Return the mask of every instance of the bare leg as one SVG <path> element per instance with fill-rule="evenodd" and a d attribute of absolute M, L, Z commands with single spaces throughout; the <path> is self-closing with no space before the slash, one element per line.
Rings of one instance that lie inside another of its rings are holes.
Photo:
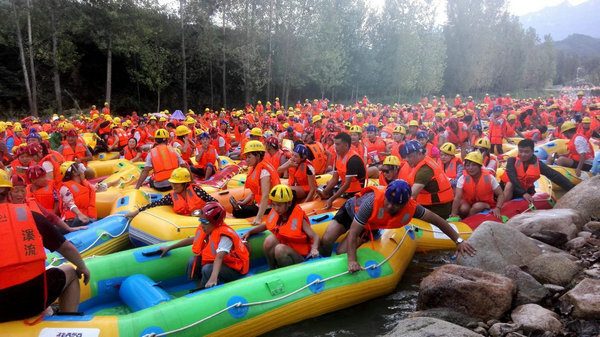
<path fill-rule="evenodd" d="M 276 246 L 280 244 L 280 243 L 275 236 L 271 234 L 264 241 L 263 246 L 264 254 L 267 260 L 270 269 L 272 270 L 277 268 L 277 262 L 275 257 L 275 253 L 274 251 Z"/>
<path fill-rule="evenodd" d="M 459 214 L 461 218 L 465 218 L 469 213 L 471 209 L 471 205 L 467 202 L 465 200 L 461 200 L 461 203 L 459 207 Z"/>
<path fill-rule="evenodd" d="M 574 160 L 567 157 L 561 156 L 556 161 L 556 165 L 567 167 L 571 167 L 574 163 Z"/>
<path fill-rule="evenodd" d="M 336 254 L 338 255 L 342 254 L 347 253 L 347 238 L 349 237 L 345 236 L 339 244 L 336 250 Z M 359 247 L 361 244 L 362 240 L 360 236 L 359 235 L 356 239 L 356 247 Z"/>
<path fill-rule="evenodd" d="M 473 215 L 487 209 L 490 209 L 490 205 L 488 203 L 480 202 L 476 202 L 471 208 L 469 212 L 469 216 Z"/>
<path fill-rule="evenodd" d="M 286 245 L 282 244 L 277 244 L 274 249 L 274 254 L 277 265 L 280 268 L 299 263 L 305 259 L 292 248 Z"/>
<path fill-rule="evenodd" d="M 514 187 L 512 183 L 511 182 L 507 182 L 505 186 L 504 191 L 505 202 L 509 201 L 513 199 L 513 195 Z"/>
<path fill-rule="evenodd" d="M 66 277 L 65 286 L 59 298 L 59 308 L 61 312 L 76 312 L 78 309 L 80 297 L 80 291 L 79 280 L 76 273 L 74 268 L 70 265 L 63 264 L 59 268 L 64 272 Z"/>
<path fill-rule="evenodd" d="M 303 200 L 306 196 L 306 192 L 301 188 L 303 187 L 297 186 L 290 186 L 291 189 L 296 192 L 297 201 L 298 200 Z"/>
<path fill-rule="evenodd" d="M 332 247 L 336 240 L 347 231 L 344 226 L 339 223 L 335 220 L 332 220 L 328 226 L 325 233 L 320 241 L 320 245 L 319 249 L 321 256 L 327 257 L 331 255 L 332 251 Z"/>
<path fill-rule="evenodd" d="M 212 166 L 207 166 L 205 171 L 205 175 L 204 180 L 208 180 L 215 172 Z"/>

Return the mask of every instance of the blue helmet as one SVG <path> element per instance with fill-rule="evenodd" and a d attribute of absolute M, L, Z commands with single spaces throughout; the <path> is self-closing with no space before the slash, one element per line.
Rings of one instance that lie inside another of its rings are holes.
<path fill-rule="evenodd" d="M 495 107 L 494 105 L 493 112 L 502 112 L 502 106 L 498 105 L 496 105 Z"/>
<path fill-rule="evenodd" d="M 308 149 L 305 145 L 301 144 L 299 144 L 294 147 L 293 152 L 297 153 L 302 157 L 307 157 L 308 155 Z"/>
<path fill-rule="evenodd" d="M 422 147 L 420 143 L 416 140 L 410 140 L 404 144 L 400 150 L 400 155 L 404 158 L 413 153 L 418 151 L 422 151 Z"/>
<path fill-rule="evenodd" d="M 412 193 L 411 187 L 405 180 L 397 179 L 388 184 L 385 193 L 385 197 L 387 201 L 391 203 L 400 205 L 404 205 L 408 202 L 411 197 Z"/>
<path fill-rule="evenodd" d="M 416 133 L 416 137 L 417 139 L 428 138 L 428 135 L 426 131 L 419 131 Z"/>
<path fill-rule="evenodd" d="M 372 124 L 371 124 L 367 126 L 366 131 L 369 132 L 377 132 L 378 130 L 376 126 Z"/>
<path fill-rule="evenodd" d="M 294 130 L 292 126 L 288 126 L 286 130 L 288 131 L 286 132 L 293 132 Z"/>
<path fill-rule="evenodd" d="M 473 129 L 481 132 L 482 131 L 482 127 L 481 124 L 475 124 L 474 126 L 473 124 Z"/>
<path fill-rule="evenodd" d="M 200 139 L 207 138 L 211 138 L 209 134 L 210 133 L 204 132 L 202 132 L 199 136 Z"/>

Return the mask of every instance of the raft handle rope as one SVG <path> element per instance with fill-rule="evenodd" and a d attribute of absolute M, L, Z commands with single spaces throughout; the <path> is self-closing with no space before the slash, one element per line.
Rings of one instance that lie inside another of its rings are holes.
<path fill-rule="evenodd" d="M 131 219 L 129 219 L 121 232 L 115 235 L 114 235 L 109 232 L 105 230 L 103 230 L 93 242 L 85 248 L 78 253 L 82 254 L 94 247 L 94 246 L 103 236 L 107 235 L 111 237 L 112 238 L 116 238 L 124 234 L 127 230 L 131 222 Z M 58 257 L 56 256 L 52 258 L 53 259 L 49 262 L 48 266 L 53 266 L 55 262 L 61 261 L 66 259 L 63 257 Z M 123 215 L 119 215 L 113 214 L 115 215 L 110 215 L 104 218 L 105 219 L 109 217 L 121 216 Z"/>
<path fill-rule="evenodd" d="M 316 284 L 323 283 L 350 273 L 347 270 L 341 273 L 322 279 L 316 279 L 309 283 L 290 293 L 277 298 L 261 301 L 247 303 L 237 302 L 214 313 L 202 319 L 177 329 L 160 333 L 151 333 L 141 336 L 144 337 L 160 337 L 169 335 L 183 331 L 193 327 L 217 316 L 233 308 L 256 306 L 257 305 L 267 304 L 279 301 L 294 295 Z M 361 267 L 362 271 L 379 268 L 393 257 L 402 245 L 407 235 L 413 228 L 406 230 L 402 238 L 397 244 L 391 254 L 379 263 L 371 265 L 367 267 Z"/>
<path fill-rule="evenodd" d="M 144 213 L 152 216 L 160 220 L 162 220 L 170 224 L 177 229 L 177 232 L 180 232 L 182 228 L 183 229 L 188 229 L 192 228 L 195 229 L 199 227 L 197 226 L 180 226 L 169 220 L 158 215 L 152 213 L 148 211 L 143 211 L 139 213 Z"/>

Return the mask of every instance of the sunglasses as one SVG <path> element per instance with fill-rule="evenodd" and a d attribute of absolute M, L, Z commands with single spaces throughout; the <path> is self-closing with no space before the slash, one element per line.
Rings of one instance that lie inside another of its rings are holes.
<path fill-rule="evenodd" d="M 210 221 L 206 219 L 200 218 L 199 220 L 202 225 L 208 225 L 212 223 Z"/>
<path fill-rule="evenodd" d="M 381 172 L 385 174 L 387 174 L 388 173 L 392 171 L 388 169 L 382 169 Z"/>

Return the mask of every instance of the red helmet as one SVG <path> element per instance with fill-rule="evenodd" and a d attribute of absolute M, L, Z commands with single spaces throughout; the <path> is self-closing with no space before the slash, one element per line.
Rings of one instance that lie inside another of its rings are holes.
<path fill-rule="evenodd" d="M 209 202 L 204 206 L 202 207 L 201 212 L 204 218 L 210 222 L 214 225 L 218 226 L 222 223 L 226 215 L 226 211 L 220 203 L 216 202 Z"/>
<path fill-rule="evenodd" d="M 27 184 L 23 177 L 20 176 L 15 174 L 11 178 L 11 180 L 13 187 L 20 186 L 27 186 Z"/>
<path fill-rule="evenodd" d="M 313 134 L 315 130 L 314 129 L 313 127 L 308 127 L 304 129 L 304 132 L 308 134 Z"/>
<path fill-rule="evenodd" d="M 211 127 L 209 130 L 209 132 L 211 135 L 218 134 L 218 129 L 215 127 Z"/>
<path fill-rule="evenodd" d="M 35 155 L 43 151 L 43 149 L 41 145 L 37 143 L 30 143 L 25 149 L 26 154 L 30 155 L 31 156 Z"/>
<path fill-rule="evenodd" d="M 32 181 L 41 177 L 45 177 L 46 173 L 45 169 L 41 166 L 39 165 L 35 165 L 30 167 L 27 170 L 27 176 L 30 181 Z"/>
<path fill-rule="evenodd" d="M 266 145 L 269 145 L 277 149 L 278 147 L 279 149 L 279 142 L 277 138 L 273 136 L 266 138 Z"/>
<path fill-rule="evenodd" d="M 76 130 L 72 129 L 66 132 L 66 136 L 69 137 L 77 137 L 78 135 Z"/>
<path fill-rule="evenodd" d="M 14 157 L 18 157 L 23 154 L 24 154 L 25 147 L 20 146 L 16 147 L 16 145 L 13 150 Z"/>

